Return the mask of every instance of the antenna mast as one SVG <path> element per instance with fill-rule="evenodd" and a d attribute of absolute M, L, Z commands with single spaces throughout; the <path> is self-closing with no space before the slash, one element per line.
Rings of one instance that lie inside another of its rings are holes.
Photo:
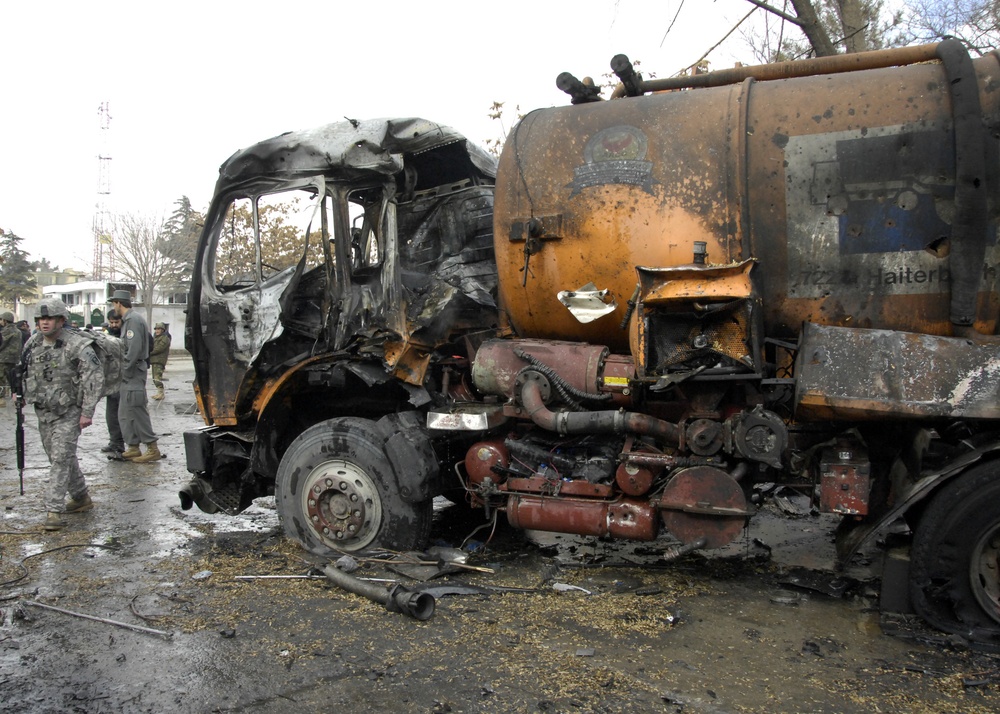
<path fill-rule="evenodd" d="M 108 150 L 110 123 L 109 102 L 105 101 L 99 105 L 98 112 L 100 127 L 100 141 L 98 159 L 97 199 L 93 224 L 94 246 L 93 269 L 94 280 L 115 280 L 114 246 L 111 232 L 111 224 L 108 206 L 108 197 L 110 193 L 110 167 L 111 157 Z"/>

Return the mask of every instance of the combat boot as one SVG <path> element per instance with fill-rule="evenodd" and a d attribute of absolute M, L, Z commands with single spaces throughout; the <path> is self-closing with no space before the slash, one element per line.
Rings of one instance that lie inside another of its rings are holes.
<path fill-rule="evenodd" d="M 161 454 L 158 448 L 157 441 L 152 441 L 146 445 L 147 449 L 144 455 L 131 459 L 133 463 L 149 463 L 161 460 Z"/>
<path fill-rule="evenodd" d="M 56 512 L 47 512 L 46 518 L 43 527 L 47 531 L 57 531 L 62 529 L 67 524 L 60 518 L 60 514 Z"/>
<path fill-rule="evenodd" d="M 91 510 L 93 507 L 93 502 L 88 493 L 85 492 L 83 496 L 79 499 L 75 499 L 71 498 L 65 505 L 64 512 L 69 513 L 79 513 Z"/>
<path fill-rule="evenodd" d="M 164 399 L 164 391 L 163 387 L 159 387 L 154 395 L 151 396 L 151 398 L 158 401 Z"/>
<path fill-rule="evenodd" d="M 138 457 L 141 456 L 141 452 L 137 443 L 135 446 L 130 444 L 126 450 L 121 454 L 121 458 L 125 460 L 129 461 L 133 460 Z"/>

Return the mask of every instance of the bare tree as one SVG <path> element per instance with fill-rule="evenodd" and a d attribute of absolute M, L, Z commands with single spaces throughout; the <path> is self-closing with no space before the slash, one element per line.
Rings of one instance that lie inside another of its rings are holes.
<path fill-rule="evenodd" d="M 1000 47 L 1000 3 L 995 0 L 910 0 L 904 12 L 904 40 L 908 42 L 927 42 L 938 41 L 944 36 L 953 36 L 963 42 L 971 53 L 982 55 Z"/>
<path fill-rule="evenodd" d="M 172 287 L 176 280 L 179 260 L 169 253 L 169 243 L 163 240 L 163 220 L 152 216 L 135 214 L 119 214 L 113 218 L 113 238 L 115 242 L 115 253 L 116 267 L 123 277 L 136 283 L 140 298 L 145 306 L 147 322 L 151 321 L 154 295 L 158 288 Z"/>
<path fill-rule="evenodd" d="M 745 36 L 755 53 L 764 57 L 766 61 L 779 61 L 796 58 L 809 54 L 816 56 L 830 56 L 841 52 L 850 53 L 879 49 L 900 42 L 894 33 L 901 20 L 901 12 L 890 13 L 884 0 L 787 0 L 767 2 L 763 0 L 746 1 L 780 21 L 777 26 L 768 24 L 766 38 Z M 801 32 L 802 40 L 785 31 L 790 27 Z M 769 48 L 767 52 L 759 52 L 760 46 Z M 772 40 L 771 34 L 777 34 L 778 40 Z"/>

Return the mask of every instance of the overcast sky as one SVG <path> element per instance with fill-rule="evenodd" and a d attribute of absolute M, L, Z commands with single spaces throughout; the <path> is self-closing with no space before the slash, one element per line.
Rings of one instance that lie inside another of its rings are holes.
<path fill-rule="evenodd" d="M 563 71 L 600 78 L 614 54 L 624 53 L 658 76 L 667 77 L 695 61 L 750 9 L 744 0 L 687 0 L 665 42 L 664 36 L 682 0 L 507 0 L 503 2 L 321 1 L 206 0 L 159 2 L 20 2 L 0 1 L 0 44 L 4 52 L 0 73 L 0 227 L 20 235 L 31 259 L 47 258 L 56 266 L 90 271 L 93 255 L 93 221 L 98 198 L 99 154 L 110 156 L 109 211 L 166 216 L 179 196 L 187 195 L 197 209 L 206 209 L 220 164 L 237 149 L 284 132 L 351 118 L 420 116 L 451 126 L 478 142 L 501 135 L 500 125 L 487 117 L 494 100 L 525 110 L 568 103 L 568 97 L 555 88 L 555 77 Z M 711 56 L 713 69 L 753 61 L 737 37 Z M 110 109 L 110 128 L 102 133 L 98 108 L 105 101 Z"/>

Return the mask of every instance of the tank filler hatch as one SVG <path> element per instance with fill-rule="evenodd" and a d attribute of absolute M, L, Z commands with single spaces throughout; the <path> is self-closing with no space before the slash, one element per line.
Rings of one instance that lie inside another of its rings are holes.
<path fill-rule="evenodd" d="M 640 379 L 660 379 L 672 372 L 720 367 L 741 367 L 754 372 L 758 372 L 759 354 L 754 304 L 758 300 L 750 276 L 755 261 L 748 260 L 737 264 L 720 266 L 691 265 L 666 268 L 637 267 L 640 291 L 637 306 L 637 349 L 633 349 Z"/>

